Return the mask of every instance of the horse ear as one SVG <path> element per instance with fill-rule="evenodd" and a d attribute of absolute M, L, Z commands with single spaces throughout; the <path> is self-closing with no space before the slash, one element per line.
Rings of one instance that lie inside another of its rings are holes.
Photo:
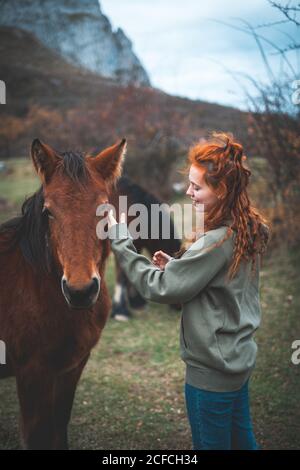
<path fill-rule="evenodd" d="M 31 148 L 31 155 L 35 169 L 38 174 L 43 181 L 48 182 L 50 179 L 54 171 L 57 164 L 59 158 L 55 151 L 49 146 L 43 143 L 39 139 L 35 139 L 32 143 Z"/>
<path fill-rule="evenodd" d="M 92 164 L 98 173 L 99 172 L 104 179 L 106 181 L 110 184 L 117 180 L 121 176 L 122 166 L 126 151 L 127 145 L 125 138 L 113 146 L 107 148 L 101 152 L 94 158 L 91 159 Z"/>

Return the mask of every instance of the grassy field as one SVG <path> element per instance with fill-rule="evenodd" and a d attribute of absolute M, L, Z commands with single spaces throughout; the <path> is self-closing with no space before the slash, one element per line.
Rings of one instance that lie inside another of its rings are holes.
<path fill-rule="evenodd" d="M 125 324 L 109 320 L 98 345 L 93 352 L 77 390 L 70 428 L 70 446 L 74 449 L 191 449 L 191 437 L 185 409 L 183 389 L 184 383 L 184 366 L 179 355 L 179 325 L 180 313 L 172 311 L 166 306 L 150 303 L 145 311 L 134 314 L 133 320 Z M 251 406 L 256 437 L 263 449 L 300 449 L 300 409 L 299 400 L 300 378 L 300 365 L 293 365 L 291 360 L 293 340 L 300 339 L 300 296 L 299 291 L 300 251 L 287 252 L 283 249 L 268 258 L 264 263 L 261 280 L 261 296 L 263 317 L 261 326 L 256 335 L 258 350 L 257 364 L 250 383 Z M 18 408 L 14 380 L 8 379 L 0 382 L 0 449 L 15 449 L 19 448 L 18 431 Z M 1 216 L 3 220 L 10 211 L 14 211 L 26 193 L 38 184 L 27 165 L 22 170 L 22 162 L 13 162 L 12 167 L 17 168 L 9 175 L 0 177 L 0 197 L 8 198 L 11 205 Z M 110 258 L 107 273 L 107 280 L 111 293 L 113 288 L 113 259 Z"/>

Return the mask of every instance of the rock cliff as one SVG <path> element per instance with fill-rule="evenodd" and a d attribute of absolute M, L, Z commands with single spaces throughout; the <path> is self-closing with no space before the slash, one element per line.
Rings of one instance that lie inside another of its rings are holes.
<path fill-rule="evenodd" d="M 133 51 L 131 42 L 120 28 L 114 32 L 109 20 L 102 12 L 98 0 L 0 0 L 0 26 L 19 28 L 32 33 L 43 43 L 60 54 L 69 62 L 97 73 L 105 77 L 115 79 L 121 84 L 130 84 L 145 86 L 150 86 L 149 77 Z"/>

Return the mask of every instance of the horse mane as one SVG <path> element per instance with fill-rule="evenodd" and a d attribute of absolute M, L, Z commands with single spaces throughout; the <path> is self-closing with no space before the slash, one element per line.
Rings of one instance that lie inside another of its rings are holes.
<path fill-rule="evenodd" d="M 0 236 L 4 235 L 5 244 L 4 250 L 1 245 L 1 251 L 10 251 L 14 249 L 19 245 L 25 259 L 35 268 L 40 271 L 49 271 L 49 254 L 46 239 L 48 231 L 48 217 L 42 213 L 44 202 L 43 190 L 41 186 L 38 191 L 24 201 L 21 211 L 21 215 L 5 222 L 0 227 Z"/>
<path fill-rule="evenodd" d="M 13 250 L 19 246 L 26 261 L 30 263 L 33 268 L 39 271 L 50 272 L 53 267 L 53 260 L 51 254 L 51 249 L 48 243 L 49 227 L 47 215 L 42 212 L 44 204 L 43 186 L 41 186 L 36 192 L 25 200 L 22 206 L 20 215 L 5 222 L 0 225 L 0 236 L 1 240 L 0 249 L 0 253 L 7 252 Z M 60 170 L 72 180 L 76 183 L 86 184 L 88 175 L 84 157 L 81 153 L 71 152 L 65 152 L 60 154 L 61 158 Z"/>
<path fill-rule="evenodd" d="M 73 182 L 78 183 L 82 183 L 86 184 L 88 179 L 88 173 L 85 161 L 85 157 L 82 153 L 78 152 L 67 151 L 60 154 L 62 158 L 62 164 L 61 168 L 62 168 L 64 174 L 70 178 Z"/>

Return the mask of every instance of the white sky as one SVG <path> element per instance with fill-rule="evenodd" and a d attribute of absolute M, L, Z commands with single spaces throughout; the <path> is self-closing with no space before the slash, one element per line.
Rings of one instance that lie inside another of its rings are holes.
<path fill-rule="evenodd" d="M 283 19 L 279 12 L 270 6 L 268 0 L 253 0 L 245 2 L 233 0 L 100 0 L 101 11 L 109 17 L 114 29 L 121 27 L 133 43 L 133 49 L 149 74 L 152 85 L 171 94 L 244 108 L 244 94 L 242 90 L 224 68 L 228 69 L 235 74 L 240 72 L 250 74 L 253 79 L 266 80 L 266 71 L 253 37 L 211 20 L 219 20 L 231 23 L 238 27 L 243 26 L 239 19 L 243 19 L 255 26 Z M 258 30 L 281 47 L 289 42 L 286 31 L 296 39 L 296 26 L 286 25 L 278 25 L 271 30 L 265 28 Z M 280 62 L 275 55 L 271 59 L 276 75 L 280 73 Z M 295 62 L 295 53 L 291 54 L 291 60 Z M 269 52 L 270 46 L 265 46 Z"/>

